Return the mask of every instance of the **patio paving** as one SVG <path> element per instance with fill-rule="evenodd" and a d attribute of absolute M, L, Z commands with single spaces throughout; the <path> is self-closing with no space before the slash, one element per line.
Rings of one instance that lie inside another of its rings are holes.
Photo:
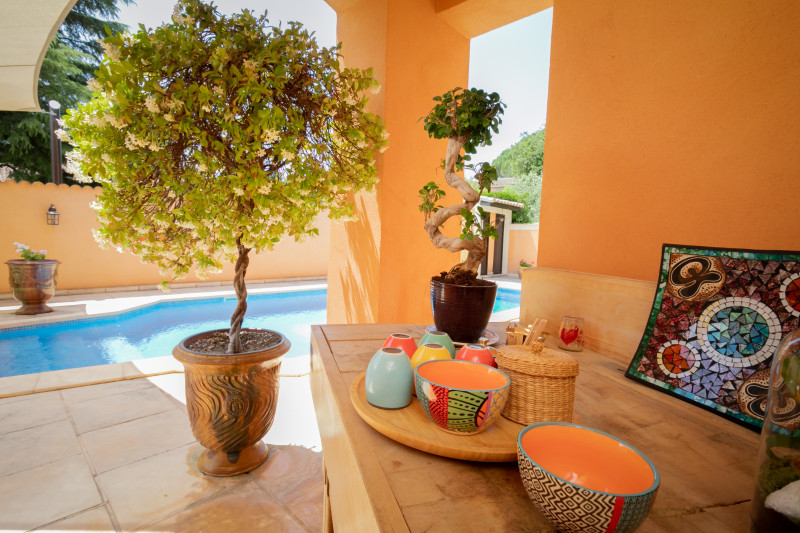
<path fill-rule="evenodd" d="M 309 384 L 309 355 L 285 359 L 282 366 L 278 407 L 274 424 L 264 439 L 271 451 L 266 462 L 252 472 L 229 478 L 216 478 L 201 474 L 195 464 L 201 448 L 193 439 L 186 411 L 182 365 L 170 356 L 99 366 L 0 378 L 0 531 L 121 531 L 212 532 L 245 531 L 315 532 L 323 530 L 323 479 L 321 446 Z M 165 297 L 160 291 L 141 290 L 133 294 L 129 291 L 57 295 L 52 301 L 55 312 L 26 318 L 12 314 L 19 304 L 0 295 L 0 328 L 78 318 L 130 308 Z M 169 297 L 201 297 L 231 290 L 227 287 L 188 287 L 171 292 Z M 299 283 L 247 285 L 251 293 L 325 282 L 307 280 Z M 515 275 L 500 278 L 504 287 L 520 287 Z M 519 310 L 511 310 L 493 317 L 494 321 L 515 318 Z"/>
<path fill-rule="evenodd" d="M 152 377 L 134 377 L 135 368 L 118 369 L 126 378 L 106 383 L 0 398 L 0 531 L 56 530 L 71 531 L 320 531 L 322 526 L 323 480 L 319 436 L 309 388 L 308 375 L 281 378 L 279 404 L 274 425 L 264 440 L 270 447 L 268 461 L 250 473 L 230 478 L 209 477 L 198 472 L 195 461 L 201 449 L 192 436 L 183 398 L 183 374 L 172 370 L 174 363 L 167 357 L 161 358 L 165 374 Z M 106 377 L 104 366 L 82 369 L 87 380 Z M 108 366 L 135 366 L 131 362 Z"/>

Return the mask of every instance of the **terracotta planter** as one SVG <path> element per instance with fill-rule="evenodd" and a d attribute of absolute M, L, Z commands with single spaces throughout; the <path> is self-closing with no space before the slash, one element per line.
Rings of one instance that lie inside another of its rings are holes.
<path fill-rule="evenodd" d="M 278 344 L 265 350 L 235 354 L 202 354 L 185 348 L 198 338 L 216 333 L 212 331 L 188 337 L 173 349 L 173 356 L 184 364 L 187 408 L 194 437 L 206 449 L 198 460 L 198 469 L 207 474 L 217 476 L 232 476 L 250 471 L 265 462 L 269 449 L 261 440 L 271 427 L 276 412 L 279 384 L 278 374 L 283 355 L 290 349 L 290 342 L 279 333 L 281 339 Z"/>
<path fill-rule="evenodd" d="M 477 343 L 488 323 L 494 306 L 497 289 L 497 285 L 493 283 L 485 286 L 470 286 L 449 284 L 438 281 L 431 280 L 431 300 L 436 330 L 446 332 L 454 342 L 467 343 Z"/>
<path fill-rule="evenodd" d="M 55 294 L 57 275 L 57 269 L 60 262 L 56 260 L 28 261 L 20 259 L 6 261 L 9 268 L 9 282 L 14 298 L 22 303 L 22 307 L 16 311 L 16 314 L 29 315 L 45 313 L 54 311 L 44 303 Z"/>

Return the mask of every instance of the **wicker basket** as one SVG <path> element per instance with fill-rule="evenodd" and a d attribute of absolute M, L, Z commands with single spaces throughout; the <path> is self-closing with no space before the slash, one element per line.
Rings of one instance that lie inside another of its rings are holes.
<path fill-rule="evenodd" d="M 521 424 L 529 424 L 544 421 L 554 421 L 571 422 L 574 404 L 575 380 L 579 372 L 578 360 L 560 351 L 544 348 L 541 343 L 535 343 L 530 346 L 522 346 L 512 345 L 499 348 L 496 359 L 499 369 L 506 373 L 511 381 L 509 396 L 502 415 Z"/>

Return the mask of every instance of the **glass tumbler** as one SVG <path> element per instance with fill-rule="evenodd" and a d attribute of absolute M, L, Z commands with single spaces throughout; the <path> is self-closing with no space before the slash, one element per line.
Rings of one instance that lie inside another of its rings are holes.
<path fill-rule="evenodd" d="M 572 316 L 564 316 L 562 319 L 559 332 L 559 339 L 558 344 L 561 349 L 569 351 L 578 352 L 583 351 L 583 331 L 584 323 L 583 318 Z"/>

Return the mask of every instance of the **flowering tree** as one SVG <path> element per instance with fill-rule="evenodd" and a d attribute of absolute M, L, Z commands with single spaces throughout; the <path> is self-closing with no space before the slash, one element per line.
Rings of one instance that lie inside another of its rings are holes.
<path fill-rule="evenodd" d="M 421 201 L 419 209 L 425 214 L 425 229 L 435 247 L 455 252 L 468 251 L 465 260 L 457 265 L 448 273 L 443 273 L 442 281 L 450 283 L 469 284 L 477 277 L 477 270 L 487 251 L 488 239 L 498 236 L 494 227 L 483 223 L 484 211 L 479 206 L 477 217 L 471 210 L 479 202 L 481 194 L 497 179 L 497 170 L 487 162 L 474 165 L 465 164 L 481 145 L 491 145 L 492 132 L 497 133 L 505 105 L 500 100 L 498 93 L 488 93 L 480 89 L 466 89 L 457 88 L 434 98 L 437 103 L 424 119 L 424 128 L 431 138 L 448 139 L 444 168 L 446 182 L 461 194 L 463 202 L 445 207 L 436 204 L 446 193 L 434 182 L 429 182 L 418 192 Z M 440 229 L 448 219 L 460 215 L 463 220 L 461 234 L 457 237 L 448 237 Z M 465 166 L 475 172 L 478 191 L 458 174 Z"/>
<path fill-rule="evenodd" d="M 231 320 L 228 353 L 241 351 L 240 331 L 246 308 L 245 274 L 251 251 L 269 250 L 284 237 L 318 234 L 313 218 L 326 209 L 334 219 L 352 215 L 352 193 L 372 189 L 376 181 L 374 154 L 388 146 L 382 120 L 365 111 L 365 90 L 378 91 L 371 72 L 341 67 L 337 48 L 321 48 L 300 23 L 290 22 L 286 28 L 270 26 L 266 14 L 257 17 L 247 10 L 228 17 L 198 0 L 180 0 L 169 25 L 106 38 L 103 44 L 107 56 L 89 86 L 95 91 L 91 100 L 66 116 L 63 137 L 75 146 L 69 165 L 80 179 L 105 185 L 96 205 L 101 227 L 95 234 L 99 242 L 133 253 L 160 266 L 165 283 L 185 276 L 193 266 L 199 274 L 221 268 L 223 258 L 236 263 L 234 285 L 239 302 Z"/>

